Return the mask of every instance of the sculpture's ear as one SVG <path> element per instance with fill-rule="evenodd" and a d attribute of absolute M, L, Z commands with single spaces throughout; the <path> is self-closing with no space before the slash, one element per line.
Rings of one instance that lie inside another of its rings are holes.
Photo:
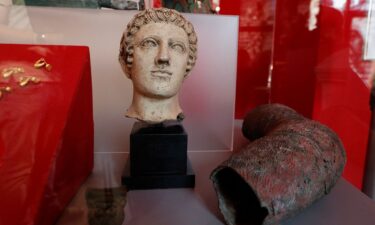
<path fill-rule="evenodd" d="M 127 73 L 125 73 L 126 77 L 130 79 L 132 79 L 131 74 Z"/>
<path fill-rule="evenodd" d="M 189 62 L 188 64 L 185 71 L 184 78 L 184 79 L 188 78 L 188 75 L 189 77 L 191 70 L 191 66 L 189 69 Z"/>
<path fill-rule="evenodd" d="M 196 59 L 193 57 L 191 56 L 190 55 L 187 63 L 186 70 L 184 78 L 186 79 L 189 75 L 191 71 L 195 64 Z"/>
<path fill-rule="evenodd" d="M 132 79 L 131 72 L 133 59 L 133 55 L 127 55 L 126 62 L 125 62 L 123 70 L 124 70 L 126 76 L 130 79 Z"/>
<path fill-rule="evenodd" d="M 121 45 L 120 50 L 119 57 L 119 61 L 121 65 L 121 67 L 126 76 L 130 79 L 131 79 L 131 70 L 133 59 L 133 48 L 132 46 L 128 46 L 127 45 L 126 50 L 123 45 Z"/>
<path fill-rule="evenodd" d="M 124 59 L 123 58 L 119 58 L 120 64 L 123 71 L 127 78 L 128 77 L 130 80 L 131 78 L 130 67 L 129 69 L 125 63 Z"/>
<path fill-rule="evenodd" d="M 125 50 L 125 55 L 124 59 L 126 59 L 125 66 L 125 73 L 128 78 L 131 79 L 131 71 L 133 62 L 134 46 L 134 45 L 130 44 L 132 45 L 128 45 Z"/>

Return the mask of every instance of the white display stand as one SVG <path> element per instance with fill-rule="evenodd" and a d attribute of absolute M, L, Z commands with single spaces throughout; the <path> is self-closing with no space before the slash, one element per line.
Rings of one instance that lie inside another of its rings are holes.
<path fill-rule="evenodd" d="M 232 154 L 231 152 L 190 152 L 189 155 L 196 173 L 196 185 L 195 189 L 174 189 L 130 191 L 127 195 L 127 202 L 124 211 L 125 215 L 125 219 L 122 225 L 143 225 L 147 224 L 158 225 L 195 225 L 199 224 L 218 225 L 225 225 L 224 220 L 218 209 L 218 201 L 212 184 L 209 178 L 211 171 Z M 375 202 L 362 193 L 348 182 L 341 178 L 331 192 L 297 215 L 281 223 L 281 225 L 374 225 L 375 217 Z M 118 187 L 122 171 L 121 162 L 127 159 L 128 154 L 124 153 L 103 154 L 96 154 L 96 159 L 100 161 L 100 166 L 94 170 L 93 174 L 81 188 L 79 192 L 64 213 L 57 225 L 87 225 L 88 210 L 86 204 L 85 195 L 87 188 L 95 187 L 98 188 Z M 240 137 L 240 127 L 241 121 L 238 121 L 235 130 L 235 136 L 239 147 L 247 142 Z M 120 163 L 111 163 L 115 161 Z"/>

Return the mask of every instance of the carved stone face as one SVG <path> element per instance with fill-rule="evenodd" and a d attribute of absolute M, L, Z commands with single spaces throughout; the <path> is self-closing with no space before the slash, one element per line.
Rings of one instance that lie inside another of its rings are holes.
<path fill-rule="evenodd" d="M 189 46 L 188 37 L 185 31 L 181 28 L 173 24 L 159 23 L 151 23 L 141 27 L 141 29 L 135 34 L 134 41 L 134 47 L 133 62 L 131 70 L 131 77 L 135 91 L 139 94 L 149 98 L 162 99 L 171 98 L 177 94 L 185 77 L 186 69 L 188 60 Z"/>
<path fill-rule="evenodd" d="M 194 66 L 197 58 L 197 37 L 193 25 L 180 14 L 174 10 L 163 8 L 154 8 L 142 11 L 135 15 L 128 25 L 124 32 L 120 42 L 119 61 L 123 70 L 128 78 L 132 79 L 133 87 L 133 97 L 132 102 L 125 114 L 127 117 L 134 118 L 149 123 L 159 123 L 170 120 L 181 120 L 185 117 L 179 103 L 178 93 L 185 78 L 190 72 Z"/>

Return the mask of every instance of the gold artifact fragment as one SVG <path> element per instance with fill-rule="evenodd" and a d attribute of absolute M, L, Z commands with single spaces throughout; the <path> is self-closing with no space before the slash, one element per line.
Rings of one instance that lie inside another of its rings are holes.
<path fill-rule="evenodd" d="M 44 67 L 46 64 L 46 62 L 44 58 L 41 58 L 35 62 L 34 67 L 38 69 Z"/>
<path fill-rule="evenodd" d="M 38 84 L 40 81 L 40 79 L 34 76 L 23 76 L 25 77 L 20 77 L 19 81 L 19 85 L 22 87 L 26 86 L 27 85 L 31 82 L 35 84 Z"/>
<path fill-rule="evenodd" d="M 2 70 L 2 74 L 4 78 L 9 78 L 11 75 L 19 73 L 23 73 L 24 71 L 25 70 L 21 67 L 8 67 L 10 68 L 6 68 Z"/>
<path fill-rule="evenodd" d="M 52 69 L 52 65 L 47 63 L 46 62 L 45 68 L 49 71 L 53 70 Z"/>
<path fill-rule="evenodd" d="M 4 87 L 0 87 L 0 100 L 2 98 L 3 94 L 3 92 L 11 92 L 12 90 L 12 88 L 8 86 Z"/>
<path fill-rule="evenodd" d="M 52 65 L 46 62 L 47 61 L 43 58 L 41 58 L 35 62 L 34 67 L 38 69 L 45 67 L 47 69 L 45 70 L 51 71 L 52 69 Z"/>

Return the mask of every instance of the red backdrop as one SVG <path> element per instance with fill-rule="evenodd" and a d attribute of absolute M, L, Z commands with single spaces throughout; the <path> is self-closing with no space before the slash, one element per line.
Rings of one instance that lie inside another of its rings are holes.
<path fill-rule="evenodd" d="M 372 65 L 362 60 L 362 55 L 364 39 L 363 35 L 366 25 L 367 8 L 365 0 L 353 2 L 349 1 L 322 0 L 318 6 L 320 11 L 317 16 L 316 29 L 309 30 L 308 25 L 310 14 L 310 0 L 240 0 L 236 1 L 224 0 L 220 1 L 221 14 L 230 14 L 239 15 L 240 23 L 237 81 L 236 110 L 236 118 L 242 118 L 247 111 L 260 104 L 270 102 L 283 103 L 295 109 L 307 117 L 317 120 L 329 126 L 340 136 L 346 149 L 348 160 L 343 176 L 356 186 L 361 189 L 370 120 L 369 99 L 369 84 Z"/>
<path fill-rule="evenodd" d="M 232 15 L 239 15 L 239 26 L 236 107 L 235 118 L 242 119 L 246 113 L 258 105 L 268 103 L 280 103 L 290 106 L 307 117 L 317 120 L 333 129 L 340 137 L 346 149 L 348 160 L 344 173 L 344 177 L 357 187 L 361 189 L 362 183 L 370 120 L 369 97 L 370 75 L 375 66 L 362 60 L 362 56 L 368 8 L 365 0 L 322 0 L 318 1 L 304 0 L 211 0 L 213 7 L 220 6 L 219 14 Z M 308 29 L 308 23 L 315 20 L 316 29 Z M 314 9 L 319 9 L 315 16 L 311 16 Z M 313 2 L 317 3 L 315 8 L 309 5 Z"/>

